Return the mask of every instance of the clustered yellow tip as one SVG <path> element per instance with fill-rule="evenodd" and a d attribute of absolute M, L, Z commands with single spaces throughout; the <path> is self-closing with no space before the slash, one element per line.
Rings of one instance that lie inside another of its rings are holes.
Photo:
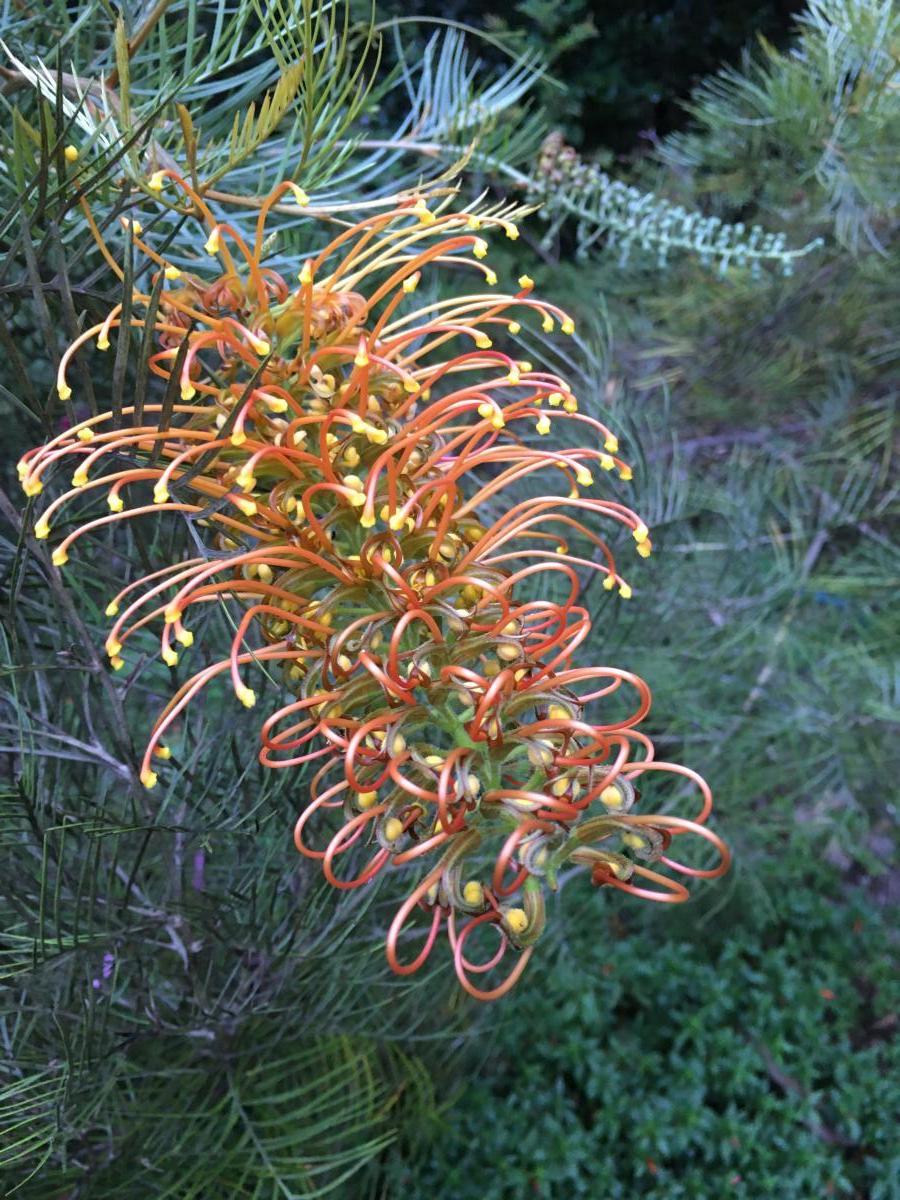
<path fill-rule="evenodd" d="M 622 807 L 624 802 L 624 797 L 618 788 L 614 785 L 609 785 L 601 791 L 600 798 L 601 802 L 608 808 L 613 808 L 617 809 Z"/>
<path fill-rule="evenodd" d="M 503 914 L 503 920 L 508 929 L 515 935 L 521 934 L 526 930 L 529 922 L 524 909 L 515 907 L 506 910 Z"/>
<path fill-rule="evenodd" d="M 391 818 L 385 822 L 383 833 L 387 841 L 392 842 L 396 841 L 404 832 L 403 822 L 397 818 Z"/>

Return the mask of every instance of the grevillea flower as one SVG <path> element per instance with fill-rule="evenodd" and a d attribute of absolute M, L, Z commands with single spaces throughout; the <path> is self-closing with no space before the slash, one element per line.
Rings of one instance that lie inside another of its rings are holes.
<path fill-rule="evenodd" d="M 647 684 L 625 669 L 577 665 L 575 654 L 591 629 L 576 570 L 600 572 L 605 588 L 632 595 L 610 548 L 594 528 L 597 518 L 623 526 L 637 555 L 650 554 L 649 529 L 630 507 L 590 492 L 605 471 L 631 479 L 613 433 L 581 407 L 567 382 L 509 354 L 525 322 L 573 333 L 569 315 L 534 296 L 527 275 L 513 294 L 498 294 L 486 257 L 489 232 L 519 236 L 509 205 L 454 211 L 451 198 L 411 197 L 345 228 L 300 264 L 296 283 L 263 265 L 267 213 L 306 196 L 294 183 L 283 183 L 261 202 L 253 243 L 215 215 L 176 171 L 153 175 L 150 189 L 178 188 L 206 224 L 206 249 L 218 272 L 183 272 L 159 255 L 132 224 L 135 245 L 157 265 L 158 304 L 135 292 L 128 321 L 138 327 L 153 313 L 151 371 L 177 390 L 179 401 L 92 416 L 25 456 L 19 466 L 24 491 L 34 496 L 55 467 L 74 467 L 71 488 L 45 508 L 34 531 L 48 538 L 61 510 L 84 496 L 105 495 L 110 512 L 75 525 L 54 547 L 53 562 L 61 567 L 84 533 L 156 510 L 189 514 L 207 535 L 207 554 L 164 566 L 120 590 L 106 610 L 114 622 L 105 647 L 117 670 L 138 630 L 158 626 L 162 658 L 172 666 L 193 640 L 191 617 L 225 597 L 243 607 L 227 658 L 197 671 L 173 695 L 153 726 L 141 768 L 142 782 L 152 788 L 171 751 L 167 743 L 193 697 L 218 676 L 228 677 L 239 702 L 254 706 L 253 669 L 279 668 L 291 699 L 262 722 L 260 759 L 275 770 L 311 766 L 310 792 L 295 827 L 295 843 L 339 890 L 363 887 L 391 867 L 412 881 L 387 933 L 388 964 L 401 976 L 421 968 L 445 930 L 456 973 L 468 993 L 484 1001 L 504 994 L 520 976 L 545 925 L 544 899 L 564 867 L 584 866 L 592 883 L 669 904 L 688 898 L 678 876 L 712 878 L 727 870 L 729 852 L 706 824 L 712 802 L 708 785 L 690 768 L 659 761 L 641 725 L 651 706 Z M 683 776 L 699 795 L 690 817 L 639 812 L 637 783 L 660 772 Z M 424 272 L 474 271 L 478 288 L 416 307 L 413 296 Z M 59 364 L 58 394 L 69 398 L 68 364 L 86 343 L 105 349 L 123 318 L 120 306 L 74 341 Z M 713 866 L 690 866 L 673 856 L 672 844 L 690 834 L 714 847 Z M 510 953 L 514 960 L 498 982 L 478 983 Z M 485 926 L 497 939 L 487 954 L 474 948 Z M 558 598 L 535 600 L 534 575 Z"/>

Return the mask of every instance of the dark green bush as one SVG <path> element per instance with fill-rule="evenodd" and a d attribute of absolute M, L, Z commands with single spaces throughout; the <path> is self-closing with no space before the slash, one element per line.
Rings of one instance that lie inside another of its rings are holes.
<path fill-rule="evenodd" d="M 432 1196 L 439 1200 L 515 1200 L 519 1197 L 658 1197 L 663 1199 L 849 1196 L 885 1200 L 900 1196 L 900 1159 L 896 1146 L 898 1053 L 895 1039 L 899 986 L 889 964 L 892 937 L 884 920 L 865 893 L 848 894 L 836 871 L 809 867 L 809 875 L 790 867 L 768 873 L 763 897 L 746 881 L 732 898 L 728 912 L 702 921 L 699 928 L 668 912 L 634 925 L 630 914 L 573 884 L 563 898 L 571 933 L 536 970 L 471 1052 L 468 1078 L 444 1113 L 424 1160 L 410 1147 L 406 1164 L 397 1163 L 389 1195 Z"/>

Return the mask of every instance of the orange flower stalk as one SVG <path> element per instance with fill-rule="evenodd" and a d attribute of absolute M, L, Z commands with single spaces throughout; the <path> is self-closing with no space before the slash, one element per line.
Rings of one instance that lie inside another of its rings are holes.
<path fill-rule="evenodd" d="M 688 898 L 678 876 L 712 879 L 728 869 L 729 851 L 706 825 L 713 801 L 705 781 L 688 768 L 656 760 L 652 741 L 639 729 L 651 706 L 644 681 L 618 667 L 578 667 L 574 654 L 591 630 L 575 567 L 595 571 L 626 600 L 632 593 L 608 545 L 593 528 L 597 516 L 624 526 L 638 555 L 650 554 L 649 529 L 631 508 L 590 494 L 596 471 L 632 477 L 612 432 L 580 407 L 567 382 L 508 353 L 524 323 L 574 332 L 567 313 L 534 297 L 526 275 L 514 294 L 495 294 L 484 232 L 518 236 L 512 207 L 456 210 L 413 197 L 344 229 L 301 264 L 296 285 L 263 264 L 267 213 L 290 192 L 301 207 L 307 197 L 287 182 L 262 200 L 252 246 L 231 224 L 218 219 L 175 171 L 152 176 L 150 188 L 176 187 L 206 223 L 206 252 L 221 265 L 217 275 L 181 271 L 155 252 L 132 223 L 134 241 L 165 276 L 149 369 L 179 391 L 164 423 L 161 403 L 91 417 L 26 455 L 19 466 L 24 491 L 34 496 L 55 467 L 73 468 L 72 488 L 50 504 L 35 525 L 36 537 L 49 537 L 61 511 L 82 495 L 105 494 L 111 512 L 73 527 L 54 547 L 53 562 L 61 567 L 78 539 L 96 528 L 156 511 L 183 512 L 209 533 L 208 554 L 168 565 L 119 591 L 106 610 L 115 620 L 106 644 L 113 668 L 121 668 L 132 637 L 147 626 L 161 626 L 160 655 L 171 666 L 192 642 L 191 619 L 201 605 L 235 599 L 243 609 L 227 658 L 197 671 L 174 693 L 152 730 L 140 770 L 144 785 L 154 787 L 171 737 L 192 697 L 221 674 L 248 708 L 257 702 L 250 680 L 255 666 L 279 667 L 292 699 L 262 722 L 260 761 L 277 770 L 312 764 L 311 795 L 296 824 L 295 843 L 339 890 L 365 886 L 389 867 L 407 870 L 414 880 L 387 933 L 387 961 L 399 975 L 420 969 L 445 928 L 458 981 L 479 1000 L 499 998 L 518 980 L 545 926 L 544 897 L 567 865 L 585 867 L 593 883 L 669 904 Z M 700 797 L 691 817 L 639 813 L 637 781 L 658 771 L 687 778 Z M 417 306 L 412 297 L 424 273 L 475 270 L 484 288 Z M 59 366 L 58 393 L 68 399 L 67 364 L 87 342 L 105 349 L 122 316 L 120 306 L 70 345 Z M 672 844 L 690 833 L 714 847 L 713 866 L 682 863 Z M 529 599 L 529 583 L 538 573 L 556 599 Z M 515 961 L 500 982 L 481 983 L 511 951 Z M 487 926 L 498 939 L 486 956 L 473 948 Z M 132 309 L 148 311 L 150 297 L 136 292 Z M 556 428 L 553 449 L 541 440 Z"/>

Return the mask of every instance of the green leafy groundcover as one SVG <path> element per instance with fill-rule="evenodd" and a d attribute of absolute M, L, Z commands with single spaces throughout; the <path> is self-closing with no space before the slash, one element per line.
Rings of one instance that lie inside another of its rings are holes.
<path fill-rule="evenodd" d="M 726 938 L 717 936 L 718 917 L 693 932 L 680 916 L 665 912 L 633 933 L 597 898 L 588 901 L 597 917 L 584 912 L 551 962 L 546 958 L 493 1022 L 485 1041 L 473 1044 L 469 1081 L 444 1114 L 421 1162 L 408 1147 L 386 1194 L 459 1200 L 517 1200 L 521 1197 L 679 1198 L 850 1197 L 884 1200 L 900 1195 L 900 1156 L 896 1142 L 897 1096 L 891 1077 L 900 1067 L 895 1039 L 899 983 L 888 967 L 890 935 L 883 915 L 861 891 L 838 905 L 842 883 L 827 869 L 819 878 L 773 879 L 763 902 L 742 885 L 731 901 Z M 573 887 L 566 906 L 584 906 L 584 897 Z"/>

